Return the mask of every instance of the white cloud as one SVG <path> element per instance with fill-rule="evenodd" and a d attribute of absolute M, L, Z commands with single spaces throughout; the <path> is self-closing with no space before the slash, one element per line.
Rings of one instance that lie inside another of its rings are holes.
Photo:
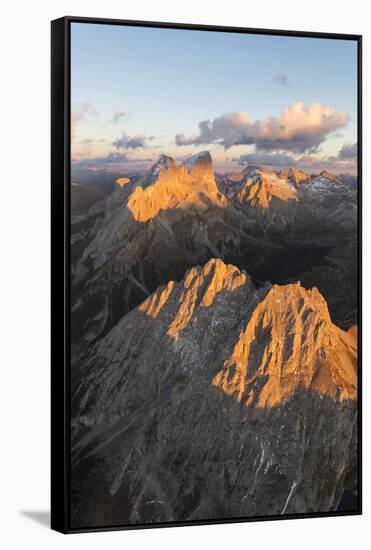
<path fill-rule="evenodd" d="M 199 126 L 199 134 L 189 137 L 179 134 L 175 137 L 176 145 L 182 145 L 216 143 L 228 148 L 234 145 L 247 144 L 254 144 L 258 150 L 265 150 L 288 151 L 296 153 L 314 152 L 324 140 L 334 131 L 347 125 L 349 120 L 349 115 L 344 112 L 336 112 L 332 107 L 316 103 L 306 106 L 299 102 L 295 102 L 284 109 L 278 117 L 270 117 L 251 123 L 246 112 L 228 113 L 224 114 L 211 121 L 200 121 Z"/>

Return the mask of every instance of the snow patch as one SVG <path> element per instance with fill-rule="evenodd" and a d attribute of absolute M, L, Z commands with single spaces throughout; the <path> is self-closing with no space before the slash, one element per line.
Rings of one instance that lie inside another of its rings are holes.
<path fill-rule="evenodd" d="M 196 163 L 200 160 L 204 159 L 211 162 L 210 152 L 206 151 L 202 151 L 202 152 L 196 154 L 189 157 L 183 161 L 183 164 L 187 167 L 189 171 L 191 171 Z"/>

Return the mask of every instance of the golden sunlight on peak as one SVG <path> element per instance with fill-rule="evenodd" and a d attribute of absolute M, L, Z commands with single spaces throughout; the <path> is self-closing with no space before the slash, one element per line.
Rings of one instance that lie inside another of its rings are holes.
<path fill-rule="evenodd" d="M 239 271 L 237 267 L 229 264 L 227 266 L 221 259 L 212 259 L 205 266 L 202 273 L 205 278 L 211 275 L 211 280 L 203 296 L 201 303 L 201 307 L 209 307 L 213 302 L 218 293 L 225 289 L 231 291 L 246 283 L 246 274 Z"/>
<path fill-rule="evenodd" d="M 248 177 L 243 187 L 236 197 L 241 204 L 248 204 L 251 206 L 267 209 L 273 199 L 277 199 L 281 201 L 286 201 L 291 200 L 297 202 L 299 201 L 298 195 L 296 189 L 284 179 L 279 177 L 272 170 L 271 172 L 264 170 L 256 170 L 256 174 L 252 177 Z"/>
<path fill-rule="evenodd" d="M 233 291 L 247 282 L 247 277 L 245 273 L 241 273 L 234 265 L 227 265 L 220 259 L 211 259 L 202 269 L 198 267 L 192 269 L 186 274 L 178 302 L 179 308 L 168 330 L 168 335 L 175 337 L 189 324 L 197 307 L 207 308 L 211 306 L 218 295 L 223 291 Z"/>
<path fill-rule="evenodd" d="M 202 211 L 212 206 L 223 208 L 227 205 L 227 199 L 218 191 L 213 172 L 198 163 L 190 170 L 184 165 L 170 165 L 160 170 L 154 182 L 147 187 L 137 186 L 129 198 L 127 205 L 135 220 L 144 223 L 154 218 L 162 210 L 194 208 Z"/>
<path fill-rule="evenodd" d="M 355 367 L 357 360 L 357 354 L 354 337 L 332 324 L 325 301 L 316 288 L 308 291 L 297 285 L 273 286 L 265 298 L 256 308 L 245 328 L 240 334 L 230 357 L 213 380 L 213 385 L 245 404 L 260 407 L 272 407 L 283 403 L 302 387 L 323 395 L 344 400 L 357 398 L 356 388 L 357 384 Z"/>
<path fill-rule="evenodd" d="M 130 178 L 124 177 L 116 179 L 115 184 L 116 182 L 116 187 L 121 188 L 130 183 L 132 183 L 131 182 Z"/>
<path fill-rule="evenodd" d="M 174 281 L 170 281 L 165 288 L 161 292 L 159 289 L 157 290 L 139 306 L 139 310 L 145 313 L 146 315 L 155 319 L 157 317 L 161 310 L 167 302 L 173 290 L 175 284 Z"/>

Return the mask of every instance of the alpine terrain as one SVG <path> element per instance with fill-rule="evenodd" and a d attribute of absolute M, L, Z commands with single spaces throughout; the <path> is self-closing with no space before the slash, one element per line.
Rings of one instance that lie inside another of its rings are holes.
<path fill-rule="evenodd" d="M 234 518 L 335 511 L 345 491 L 357 494 L 357 188 L 326 171 L 310 175 L 293 168 L 276 170 L 250 165 L 236 174 L 215 174 L 210 152 L 204 151 L 179 162 L 163 154 L 147 172 L 118 178 L 112 193 L 94 190 L 94 196 L 78 189 L 71 221 L 71 321 L 72 355 L 71 378 L 72 514 L 74 527 Z"/>

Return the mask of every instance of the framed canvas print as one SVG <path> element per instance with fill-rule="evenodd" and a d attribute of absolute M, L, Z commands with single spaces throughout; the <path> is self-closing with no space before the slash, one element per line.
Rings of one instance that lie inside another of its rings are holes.
<path fill-rule="evenodd" d="M 52 21 L 52 528 L 64 532 L 153 527 L 354 514 L 361 514 L 361 370 L 360 366 L 361 136 L 361 36 L 68 17 Z"/>

